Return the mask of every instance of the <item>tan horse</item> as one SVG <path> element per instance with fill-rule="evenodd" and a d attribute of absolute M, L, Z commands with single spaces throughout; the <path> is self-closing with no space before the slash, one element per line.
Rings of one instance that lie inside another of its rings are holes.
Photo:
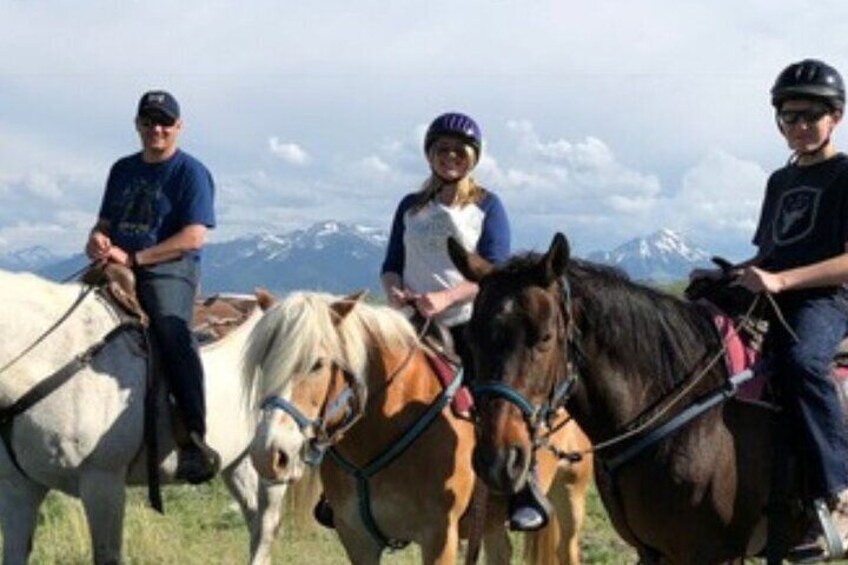
<path fill-rule="evenodd" d="M 470 503 L 476 479 L 470 462 L 475 432 L 472 423 L 455 417 L 446 405 L 448 400 L 407 318 L 391 308 L 371 305 L 352 297 L 341 299 L 321 293 L 294 293 L 268 311 L 252 332 L 245 358 L 245 378 L 254 385 L 256 397 L 264 400 L 265 408 L 251 450 L 254 464 L 262 477 L 279 483 L 300 479 L 306 465 L 321 462 L 321 476 L 326 495 L 334 510 L 336 529 L 352 563 L 378 563 L 384 548 L 414 542 L 422 548 L 423 563 L 455 563 L 461 531 L 460 521 Z M 527 543 L 534 563 L 577 562 L 577 536 L 582 521 L 589 464 L 559 475 L 555 500 L 565 508 L 559 517 Z M 503 499 L 494 498 L 484 529 L 484 546 L 489 563 L 508 563 L 511 550 L 504 526 L 506 515 Z M 550 452 L 540 458 L 541 483 L 549 488 L 559 463 Z M 564 449 L 572 448 L 575 426 L 571 424 L 561 429 L 558 438 Z"/>

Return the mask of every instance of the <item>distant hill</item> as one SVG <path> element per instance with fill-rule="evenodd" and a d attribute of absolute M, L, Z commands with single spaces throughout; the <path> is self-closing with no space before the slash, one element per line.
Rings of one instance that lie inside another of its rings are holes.
<path fill-rule="evenodd" d="M 205 295 L 221 292 L 251 292 L 259 285 L 278 294 L 297 289 L 321 290 L 341 294 L 363 289 L 381 292 L 379 273 L 387 242 L 387 233 L 377 229 L 328 221 L 315 224 L 309 228 L 282 234 L 252 235 L 220 243 L 211 243 L 204 250 L 201 292 Z M 32 270 L 43 276 L 55 280 L 62 280 L 76 272 L 88 262 L 84 255 L 80 254 L 34 269 L 1 267 L 10 270 Z"/>
<path fill-rule="evenodd" d="M 40 246 L 34 246 L 6 253 L 0 254 L 0 268 L 9 271 L 37 271 L 42 268 L 60 261 L 60 258 L 44 247 Z"/>
<path fill-rule="evenodd" d="M 326 221 L 289 233 L 252 235 L 224 242 L 209 244 L 204 251 L 202 293 L 209 294 L 220 292 L 250 292 L 258 285 L 277 293 L 298 289 L 322 290 L 340 294 L 368 288 L 381 296 L 379 273 L 389 235 L 384 230 L 332 221 Z M 663 229 L 651 235 L 633 239 L 610 251 L 591 253 L 586 259 L 622 268 L 632 279 L 664 285 L 685 279 L 692 268 L 709 264 L 709 253 L 696 247 L 674 231 Z M 34 271 L 53 280 L 62 280 L 74 274 L 88 262 L 82 254 L 60 260 L 42 248 L 31 248 L 0 256 L 0 269 Z"/>
<path fill-rule="evenodd" d="M 321 290 L 334 293 L 345 293 L 365 288 L 375 290 L 380 290 L 379 273 L 387 242 L 387 233 L 377 229 L 329 221 L 316 224 L 306 229 L 280 234 L 253 235 L 218 244 L 209 245 L 204 252 L 203 289 L 205 293 L 225 291 L 248 292 L 257 286 L 264 286 L 276 292 L 298 289 Z"/>
<path fill-rule="evenodd" d="M 690 271 L 697 267 L 710 266 L 710 254 L 687 241 L 683 236 L 669 229 L 662 229 L 650 235 L 633 239 L 617 247 L 611 251 L 590 253 L 586 258 L 591 261 L 619 267 L 635 280 L 665 284 L 687 278 Z"/>

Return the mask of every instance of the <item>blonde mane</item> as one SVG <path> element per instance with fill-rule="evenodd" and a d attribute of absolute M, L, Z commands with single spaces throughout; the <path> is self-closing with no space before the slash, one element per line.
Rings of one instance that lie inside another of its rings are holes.
<path fill-rule="evenodd" d="M 299 291 L 292 293 L 268 310 L 253 330 L 244 357 L 243 376 L 252 389 L 254 400 L 260 400 L 272 394 L 282 394 L 290 385 L 294 377 L 308 373 L 321 356 L 326 356 L 352 373 L 358 379 L 363 379 L 368 370 L 369 350 L 375 346 L 391 349 L 414 347 L 418 345 L 417 335 L 408 320 L 399 312 L 387 306 L 380 306 L 358 301 L 340 323 L 332 305 L 345 298 L 324 293 Z"/>

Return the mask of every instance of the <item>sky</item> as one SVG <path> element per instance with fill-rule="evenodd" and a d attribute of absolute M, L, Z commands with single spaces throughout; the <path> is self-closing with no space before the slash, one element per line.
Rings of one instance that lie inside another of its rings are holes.
<path fill-rule="evenodd" d="M 80 251 L 96 216 L 109 166 L 118 158 L 140 148 L 132 120 L 142 91 L 164 87 L 180 100 L 184 123 L 180 146 L 204 162 L 215 177 L 217 221 L 213 242 L 259 233 L 283 233 L 329 219 L 387 229 L 401 196 L 419 188 L 429 171 L 420 145 L 428 123 L 443 111 L 461 111 L 472 116 L 483 129 L 485 151 L 473 177 L 502 198 L 512 225 L 514 249 L 545 249 L 556 232 L 564 232 L 577 254 L 610 249 L 630 239 L 670 227 L 703 249 L 741 261 L 755 252 L 750 245 L 767 176 L 790 156 L 775 126 L 768 89 L 787 64 L 808 57 L 820 58 L 848 73 L 848 2 L 780 0 L 593 0 L 420 0 L 416 2 L 359 0 L 268 1 L 0 0 L 0 254 L 41 244 L 60 256 Z"/>

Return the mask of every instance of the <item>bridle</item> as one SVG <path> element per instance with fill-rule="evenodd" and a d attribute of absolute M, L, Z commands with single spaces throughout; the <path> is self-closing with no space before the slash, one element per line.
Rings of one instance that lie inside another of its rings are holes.
<path fill-rule="evenodd" d="M 346 385 L 335 398 L 329 399 L 329 392 L 333 387 L 328 385 L 328 396 L 324 402 L 323 409 L 316 418 L 309 418 L 292 402 L 279 395 L 269 395 L 261 404 L 262 411 L 279 410 L 289 415 L 296 423 L 301 433 L 306 439 L 302 456 L 305 463 L 311 466 L 319 466 L 327 450 L 336 444 L 353 425 L 363 416 L 367 398 L 367 390 L 363 380 L 357 377 L 350 371 L 336 362 L 332 362 L 331 370 L 334 375 L 341 372 Z"/>
<path fill-rule="evenodd" d="M 535 404 L 514 387 L 504 382 L 494 381 L 471 384 L 471 391 L 478 406 L 482 399 L 491 398 L 504 400 L 517 408 L 521 414 L 533 446 L 533 454 L 540 447 L 548 447 L 553 450 L 549 443 L 550 437 L 571 419 L 556 423 L 557 414 L 564 408 L 570 397 L 578 378 L 578 373 L 575 369 L 573 359 L 580 358 L 581 354 L 574 336 L 578 331 L 572 313 L 572 300 L 570 286 L 567 277 L 561 278 L 563 300 L 560 305 L 560 314 L 564 321 L 565 347 L 572 352 L 567 356 L 565 374 L 565 378 L 560 380 L 554 379 L 550 386 L 544 402 L 540 404 Z M 578 454 L 563 454 L 570 459 L 576 462 L 582 457 Z"/>

